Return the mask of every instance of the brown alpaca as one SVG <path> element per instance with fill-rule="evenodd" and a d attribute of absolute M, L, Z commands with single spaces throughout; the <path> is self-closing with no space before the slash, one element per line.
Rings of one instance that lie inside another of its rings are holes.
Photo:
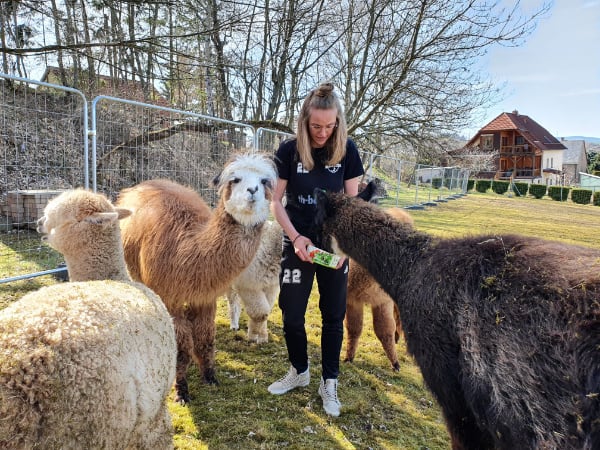
<path fill-rule="evenodd" d="M 398 311 L 394 302 L 366 270 L 354 260 L 350 260 L 350 267 L 348 279 L 347 308 L 345 319 L 345 326 L 347 334 L 345 361 L 352 362 L 356 353 L 363 327 L 363 314 L 364 306 L 368 305 L 371 307 L 374 331 L 391 363 L 393 370 L 398 371 L 400 367 L 396 350 L 396 345 L 402 332 L 402 328 Z M 397 220 L 401 222 L 412 226 L 413 220 L 407 212 L 400 208 L 390 208 L 385 211 Z"/>
<path fill-rule="evenodd" d="M 217 298 L 225 293 L 233 281 L 249 264 L 257 251 L 263 226 L 269 215 L 269 207 L 277 172 L 270 158 L 257 154 L 236 155 L 215 180 L 219 195 L 219 203 L 213 211 L 194 190 L 166 180 L 147 181 L 121 192 L 117 205 L 134 210 L 131 217 L 121 222 L 125 258 L 132 277 L 145 283 L 160 296 L 174 319 L 178 346 L 176 384 L 176 402 L 185 403 L 190 401 L 186 375 L 192 359 L 197 363 L 206 383 L 218 384 L 215 374 L 215 347 Z"/>

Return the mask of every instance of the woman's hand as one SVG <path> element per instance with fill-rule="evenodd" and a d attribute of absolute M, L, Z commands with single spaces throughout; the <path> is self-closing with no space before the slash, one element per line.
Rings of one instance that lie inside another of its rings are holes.
<path fill-rule="evenodd" d="M 299 259 L 303 261 L 312 263 L 312 259 L 309 255 L 307 249 L 308 245 L 313 245 L 312 241 L 307 237 L 302 235 L 298 235 L 297 237 L 293 239 L 292 243 L 294 247 L 295 252 Z"/>

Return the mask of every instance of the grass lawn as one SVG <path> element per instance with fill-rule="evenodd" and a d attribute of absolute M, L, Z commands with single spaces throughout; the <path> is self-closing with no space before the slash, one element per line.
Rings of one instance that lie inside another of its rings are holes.
<path fill-rule="evenodd" d="M 404 350 L 404 341 L 398 344 L 401 370 L 393 373 L 383 351 L 372 330 L 370 311 L 365 311 L 365 328 L 354 364 L 342 363 L 339 396 L 343 404 L 342 416 L 333 419 L 324 414 L 317 390 L 320 367 L 318 298 L 313 290 L 307 321 L 309 347 L 313 376 L 310 385 L 282 396 L 271 396 L 266 389 L 271 382 L 284 374 L 288 367 L 287 356 L 282 334 L 280 312 L 276 306 L 269 318 L 270 342 L 262 345 L 248 343 L 245 338 L 246 316 L 242 314 L 241 331 L 230 330 L 226 302 L 219 299 L 217 323 L 217 374 L 220 386 L 206 386 L 201 383 L 195 366 L 189 372 L 190 389 L 193 399 L 190 405 L 182 406 L 169 402 L 175 428 L 175 449 L 280 449 L 383 449 L 438 450 L 451 448 L 438 406 L 423 384 L 420 373 Z M 600 222 L 600 207 L 578 205 L 570 202 L 558 202 L 548 199 L 519 198 L 489 194 L 472 193 L 465 197 L 422 210 L 411 211 L 417 228 L 441 237 L 450 237 L 472 234 L 521 233 L 599 248 L 598 229 Z M 0 309 L 28 291 L 54 281 L 50 276 L 0 286 Z"/>

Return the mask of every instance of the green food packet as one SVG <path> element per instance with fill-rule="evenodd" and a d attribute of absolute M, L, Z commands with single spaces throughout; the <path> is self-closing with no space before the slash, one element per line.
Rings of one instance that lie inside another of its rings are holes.
<path fill-rule="evenodd" d="M 327 252 L 323 250 L 313 246 L 308 246 L 307 250 L 314 263 L 330 268 L 336 268 L 341 258 L 340 256 L 332 253 Z"/>

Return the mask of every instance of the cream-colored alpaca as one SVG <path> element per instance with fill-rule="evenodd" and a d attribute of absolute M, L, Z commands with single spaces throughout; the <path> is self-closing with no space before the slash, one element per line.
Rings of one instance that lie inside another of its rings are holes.
<path fill-rule="evenodd" d="M 166 399 L 174 381 L 176 341 L 172 320 L 160 299 L 144 285 L 130 281 L 125 266 L 118 223 L 129 211 L 113 207 L 104 196 L 79 189 L 61 194 L 47 205 L 44 216 L 38 222 L 38 229 L 51 246 L 64 255 L 72 282 L 53 285 L 28 294 L 0 312 L 0 449 L 80 449 L 85 448 L 168 449 L 173 447 L 171 421 L 166 405 Z"/>
<path fill-rule="evenodd" d="M 279 283 L 280 263 L 282 248 L 282 227 L 275 221 L 268 221 L 265 225 L 258 251 L 251 263 L 235 280 L 228 292 L 227 297 L 229 307 L 230 325 L 231 329 L 238 330 L 241 311 L 243 306 L 249 319 L 248 326 L 248 340 L 258 343 L 268 342 L 268 333 L 267 320 L 275 302 L 280 289 Z"/>
<path fill-rule="evenodd" d="M 187 370 L 192 359 L 199 365 L 205 383 L 216 384 L 215 367 L 215 347 L 217 298 L 225 293 L 233 281 L 250 263 L 258 248 L 263 226 L 269 215 L 269 207 L 277 172 L 271 158 L 258 154 L 240 154 L 229 161 L 216 181 L 220 200 L 213 211 L 199 195 L 191 189 L 168 180 L 151 180 L 122 191 L 117 205 L 131 209 L 135 212 L 121 224 L 126 261 L 131 275 L 157 292 L 174 318 L 178 344 L 176 385 L 177 401 L 183 403 L 190 401 L 187 379 Z"/>

